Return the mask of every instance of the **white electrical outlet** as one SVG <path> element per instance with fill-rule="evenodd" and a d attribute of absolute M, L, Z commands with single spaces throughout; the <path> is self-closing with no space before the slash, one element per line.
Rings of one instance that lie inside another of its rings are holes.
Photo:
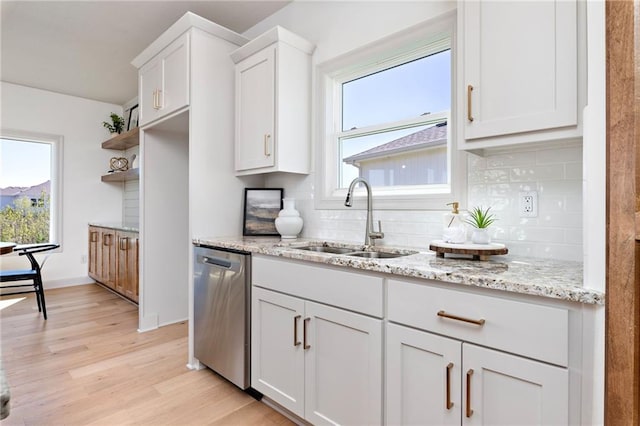
<path fill-rule="evenodd" d="M 519 213 L 520 217 L 538 217 L 538 195 L 536 191 L 528 191 L 526 192 L 519 192 Z"/>
<path fill-rule="evenodd" d="M 81 262 L 82 264 L 86 264 L 87 262 L 87 255 L 81 255 Z"/>

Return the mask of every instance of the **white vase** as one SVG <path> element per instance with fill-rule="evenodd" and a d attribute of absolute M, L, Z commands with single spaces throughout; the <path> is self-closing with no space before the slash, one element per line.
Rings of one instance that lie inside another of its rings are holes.
<path fill-rule="evenodd" d="M 295 209 L 295 199 L 291 198 L 284 198 L 283 200 L 284 208 L 280 211 L 278 216 L 275 220 L 275 226 L 282 239 L 296 239 L 303 226 L 303 220 L 300 216 L 299 212 Z"/>
<path fill-rule="evenodd" d="M 474 244 L 489 244 L 490 242 L 490 237 L 487 228 L 474 228 L 472 233 L 471 240 Z"/>

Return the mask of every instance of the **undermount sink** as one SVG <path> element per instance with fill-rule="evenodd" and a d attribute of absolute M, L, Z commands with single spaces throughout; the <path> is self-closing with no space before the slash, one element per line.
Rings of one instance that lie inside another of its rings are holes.
<path fill-rule="evenodd" d="M 319 246 L 308 246 L 304 247 L 291 247 L 299 250 L 303 250 L 316 252 L 336 254 L 343 254 L 350 253 L 354 252 L 354 249 L 341 247 Z"/>
<path fill-rule="evenodd" d="M 361 248 L 351 247 L 341 247 L 321 245 L 311 245 L 313 246 L 294 247 L 290 247 L 294 249 L 322 253 L 335 254 L 348 256 L 365 258 L 388 259 L 405 256 L 417 253 L 418 252 L 399 252 L 377 251 L 365 251 Z"/>
<path fill-rule="evenodd" d="M 346 253 L 347 257 L 348 256 L 367 258 L 395 258 L 409 255 L 410 254 L 398 253 L 381 252 L 372 251 L 370 252 L 360 252 Z"/>

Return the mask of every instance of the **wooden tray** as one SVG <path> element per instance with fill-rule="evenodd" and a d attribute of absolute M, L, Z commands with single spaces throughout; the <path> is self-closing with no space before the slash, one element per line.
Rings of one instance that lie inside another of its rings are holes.
<path fill-rule="evenodd" d="M 441 240 L 435 240 L 430 243 L 429 249 L 436 252 L 436 256 L 444 258 L 446 253 L 461 255 L 471 255 L 473 260 L 489 260 L 489 256 L 496 255 L 503 255 L 508 254 L 508 250 L 504 244 L 493 243 L 487 244 L 477 244 L 469 243 L 457 244 L 447 243 Z"/>

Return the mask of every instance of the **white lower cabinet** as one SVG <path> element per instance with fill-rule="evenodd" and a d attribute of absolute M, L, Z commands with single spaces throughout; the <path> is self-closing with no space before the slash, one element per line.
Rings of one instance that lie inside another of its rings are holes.
<path fill-rule="evenodd" d="M 377 319 L 253 286 L 252 301 L 252 387 L 290 411 L 314 424 L 374 425 L 382 423 L 382 321 Z"/>
<path fill-rule="evenodd" d="M 461 382 L 460 377 L 462 369 L 461 360 L 461 343 L 455 340 L 393 324 L 387 324 L 386 396 L 386 423 L 390 425 L 461 425 Z"/>
<path fill-rule="evenodd" d="M 452 339 L 390 323 L 387 327 L 387 381 L 386 397 L 387 425 L 559 425 L 568 424 L 568 396 L 569 382 L 567 369 L 477 346 Z"/>
<path fill-rule="evenodd" d="M 464 425 L 537 425 L 544 426 L 569 424 L 569 386 L 568 369 L 554 366 L 520 357 L 464 343 L 462 347 L 462 364 L 464 405 L 462 408 Z"/>
<path fill-rule="evenodd" d="M 285 408 L 299 416 L 304 418 L 304 349 L 300 342 L 299 335 L 301 330 L 304 312 L 304 301 L 298 298 L 285 295 L 259 288 L 253 287 L 252 292 L 252 342 L 251 355 L 252 387 L 266 395 Z"/>
<path fill-rule="evenodd" d="M 463 291 L 437 281 L 387 278 L 377 274 L 353 272 L 345 269 L 259 255 L 252 256 L 252 387 L 287 410 L 312 424 L 371 425 L 557 425 L 580 424 L 580 366 L 570 342 L 575 345 L 581 329 L 580 315 L 572 305 L 473 290 Z"/>

